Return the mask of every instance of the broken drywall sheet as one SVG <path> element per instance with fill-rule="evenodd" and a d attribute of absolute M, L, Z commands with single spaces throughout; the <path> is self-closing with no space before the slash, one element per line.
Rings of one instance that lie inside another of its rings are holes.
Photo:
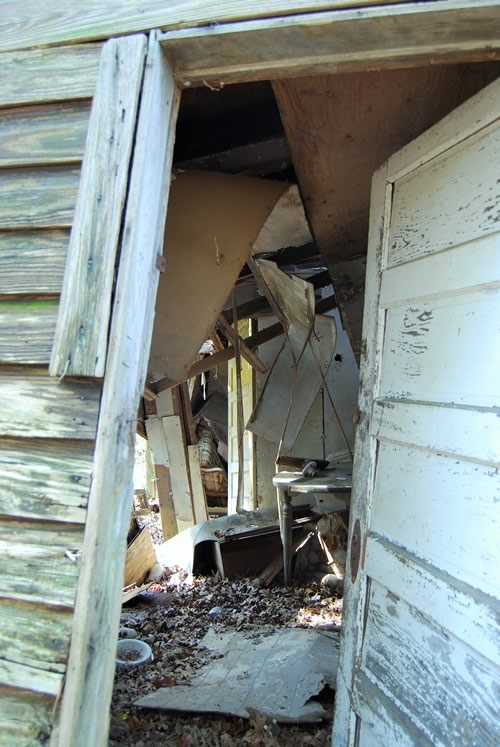
<path fill-rule="evenodd" d="M 255 712 L 278 722 L 311 722 L 332 717 L 322 704 L 312 699 L 327 685 L 334 689 L 338 665 L 338 636 L 310 629 L 259 627 L 248 630 L 219 632 L 210 629 L 200 644 L 215 655 L 187 685 L 172 686 L 160 689 L 136 701 L 135 705 L 147 708 L 205 713 L 221 713 L 246 718 L 254 717 Z"/>
<path fill-rule="evenodd" d="M 310 283 L 282 272 L 274 263 L 266 260 L 255 260 L 262 279 L 266 287 L 266 292 L 279 310 L 286 329 L 285 341 L 272 366 L 260 397 L 246 426 L 248 430 L 274 443 L 279 443 L 283 438 L 283 445 L 287 450 L 292 448 L 305 421 L 333 357 L 336 343 L 336 328 L 335 319 L 328 316 L 314 315 L 314 289 Z"/>
<path fill-rule="evenodd" d="M 155 379 L 166 377 L 174 383 L 185 380 L 201 346 L 211 332 L 234 285 L 261 228 L 281 196 L 289 187 L 287 183 L 227 174 L 190 171 L 178 174 L 171 187 L 166 224 L 164 253 L 167 271 L 161 274 L 156 302 L 154 327 L 148 370 Z"/>

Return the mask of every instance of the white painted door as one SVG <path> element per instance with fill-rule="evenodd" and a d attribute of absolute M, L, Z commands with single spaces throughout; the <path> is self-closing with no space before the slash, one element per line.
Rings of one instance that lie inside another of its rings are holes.
<path fill-rule="evenodd" d="M 484 746 L 500 744 L 500 475 L 500 81 L 494 83 L 395 155 L 376 174 L 373 181 L 364 326 L 365 352 L 361 373 L 360 422 L 356 439 L 355 480 L 344 632 L 339 672 L 333 743 L 337 745 L 400 745 Z"/>

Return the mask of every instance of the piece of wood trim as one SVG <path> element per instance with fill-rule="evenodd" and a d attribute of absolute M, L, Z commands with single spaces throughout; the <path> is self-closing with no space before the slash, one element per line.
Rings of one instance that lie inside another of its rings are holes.
<path fill-rule="evenodd" d="M 82 161 L 90 115 L 91 101 L 85 100 L 80 102 L 60 103 L 16 108 L 5 110 L 0 109 L 0 168 L 23 166 L 64 164 Z"/>
<path fill-rule="evenodd" d="M 44 294 L 59 295 L 61 291 L 70 233 L 66 230 L 43 230 L 39 231 L 6 231 L 0 232 L 0 295 L 15 295 L 26 294 L 31 296 Z"/>
<path fill-rule="evenodd" d="M 225 316 L 221 314 L 218 319 L 218 323 L 234 346 L 236 336 L 238 337 L 239 348 L 242 356 L 250 365 L 258 371 L 263 374 L 267 373 L 267 368 L 253 351 L 246 345 L 245 341 L 241 336 L 236 334 L 232 326 L 226 321 Z M 233 317 L 234 315 L 234 309 L 233 311 Z"/>
<path fill-rule="evenodd" d="M 68 375 L 102 377 L 104 374 L 116 256 L 128 183 L 129 163 L 133 145 L 139 96 L 143 73 L 145 38 L 141 36 L 109 41 L 104 47 L 95 96 L 93 102 L 70 243 L 49 373 L 54 376 Z"/>
<path fill-rule="evenodd" d="M 115 651 L 123 591 L 117 581 L 123 572 L 127 535 L 132 501 L 135 425 L 139 400 L 143 393 L 153 325 L 155 300 L 159 276 L 156 261 L 158 247 L 162 246 L 170 179 L 175 126 L 180 96 L 169 65 L 152 34 L 147 58 L 125 220 L 116 292 L 111 324 L 110 342 L 97 437 L 82 566 L 79 580 L 70 652 L 57 743 L 61 747 L 106 747 L 109 724 L 109 710 L 115 666 Z"/>
<path fill-rule="evenodd" d="M 6 52 L 0 55 L 0 68 L 2 72 L 2 85 L 0 89 L 0 107 L 4 107 L 88 98 L 94 96 L 103 43 L 94 43 L 76 46 L 61 46 L 50 49 L 32 49 L 21 52 Z"/>
<path fill-rule="evenodd" d="M 97 382 L 60 381 L 48 376 L 45 369 L 10 366 L 0 368 L 0 436 L 27 438 L 43 438 L 88 440 L 93 441 L 95 437 L 101 387 Z"/>
<path fill-rule="evenodd" d="M 433 0 L 424 3 L 414 2 L 388 6 L 340 10 L 222 24 L 215 26 L 167 31 L 161 39 L 175 68 L 177 80 L 186 86 L 207 84 L 217 86 L 238 82 L 296 77 L 317 74 L 328 74 L 430 64 L 498 59 L 500 55 L 500 19 L 496 0 Z"/>
<path fill-rule="evenodd" d="M 196 444 L 188 445 L 188 457 L 194 515 L 195 524 L 208 520 L 208 513 L 206 496 L 200 466 L 198 448 Z"/>
<path fill-rule="evenodd" d="M 180 28 L 188 26 L 214 26 L 230 21 L 259 18 L 268 19 L 274 16 L 312 12 L 327 9 L 369 5 L 372 0 L 254 0 L 250 3 L 245 0 L 217 0 L 197 2 L 190 0 L 172 0 L 168 4 L 161 0 L 149 0 L 146 6 L 141 0 L 129 0 L 117 3 L 113 0 L 89 0 L 84 7 L 69 2 L 62 6 L 55 0 L 45 0 L 42 5 L 36 0 L 25 0 L 24 4 L 9 8 L 9 12 L 0 26 L 0 50 L 8 50 L 80 42 L 160 28 Z M 378 0 L 378 4 L 395 2 L 393 0 Z"/>
<path fill-rule="evenodd" d="M 145 526 L 134 538 L 127 548 L 125 563 L 123 586 L 126 587 L 132 584 L 139 586 L 145 583 L 146 578 L 152 568 L 156 562 L 156 556 L 149 531 Z"/>
<path fill-rule="evenodd" d="M 380 258 L 384 251 L 387 234 L 386 227 L 392 200 L 392 188 L 387 182 L 387 163 L 375 173 L 372 182 L 366 280 L 366 289 L 363 324 L 363 337 L 366 343 L 361 359 L 359 397 L 358 403 L 360 419 L 356 429 L 353 485 L 350 512 L 349 548 L 351 548 L 354 525 L 360 528 L 361 537 L 365 536 L 373 492 L 374 476 L 376 464 L 376 442 L 370 433 L 370 420 L 380 370 L 384 315 L 379 308 L 381 273 Z M 361 566 L 353 580 L 349 549 L 347 555 L 344 594 L 344 616 L 351 621 L 343 630 L 343 645 L 340 652 L 334 722 L 333 745 L 348 743 L 354 738 L 355 722 L 351 701 L 356 666 L 360 653 L 363 639 L 365 607 L 367 602 L 367 576 Z"/>
<path fill-rule="evenodd" d="M 163 540 L 166 541 L 178 533 L 177 523 L 172 495 L 170 475 L 168 467 L 156 463 L 154 466 L 156 478 L 156 483 L 158 498 L 160 509 L 160 517 L 162 526 Z"/>
<path fill-rule="evenodd" d="M 195 524 L 188 465 L 188 455 L 183 433 L 181 417 L 177 415 L 172 415 L 161 418 L 165 436 L 173 501 L 178 528 L 184 526 Z"/>

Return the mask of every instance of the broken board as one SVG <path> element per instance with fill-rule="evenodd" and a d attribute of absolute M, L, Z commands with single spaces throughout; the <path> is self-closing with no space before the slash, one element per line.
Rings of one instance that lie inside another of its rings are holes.
<path fill-rule="evenodd" d="M 250 719 L 257 713 L 278 722 L 317 722 L 332 716 L 323 705 L 311 699 L 320 693 L 326 685 L 335 688 L 338 660 L 338 637 L 334 634 L 330 636 L 312 629 L 278 628 L 267 626 L 256 627 L 249 630 L 218 632 L 211 628 L 199 645 L 220 656 L 209 661 L 191 681 L 189 685 L 178 685 L 160 689 L 136 701 L 137 706 L 162 710 L 174 710 L 201 713 L 221 713 Z"/>

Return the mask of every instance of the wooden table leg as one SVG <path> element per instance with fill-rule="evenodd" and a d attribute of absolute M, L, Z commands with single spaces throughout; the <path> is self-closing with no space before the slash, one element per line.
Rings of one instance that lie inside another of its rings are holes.
<path fill-rule="evenodd" d="M 286 489 L 283 493 L 282 526 L 282 538 L 283 550 L 284 572 L 284 578 L 285 588 L 291 585 L 292 566 L 292 533 L 293 513 L 291 497 L 289 492 Z"/>

